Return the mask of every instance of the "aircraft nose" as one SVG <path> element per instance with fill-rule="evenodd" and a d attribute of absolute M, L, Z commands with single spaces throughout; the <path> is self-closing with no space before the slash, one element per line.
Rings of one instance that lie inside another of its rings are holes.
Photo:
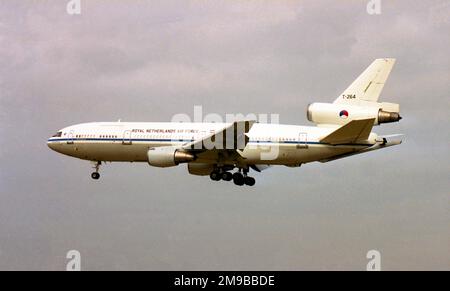
<path fill-rule="evenodd" d="M 55 151 L 57 150 L 56 142 L 53 142 L 49 140 L 48 142 L 47 140 L 47 144 L 49 148 Z"/>

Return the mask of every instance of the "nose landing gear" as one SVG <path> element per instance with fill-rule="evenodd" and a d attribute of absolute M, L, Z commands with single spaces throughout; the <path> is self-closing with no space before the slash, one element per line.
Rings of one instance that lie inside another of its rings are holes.
<path fill-rule="evenodd" d="M 100 174 L 96 172 L 93 172 L 91 175 L 92 179 L 95 179 L 96 180 L 100 178 Z"/>
<path fill-rule="evenodd" d="M 101 161 L 97 161 L 97 163 L 96 161 L 93 167 L 95 170 L 96 171 L 92 173 L 91 176 L 92 179 L 97 180 L 100 178 L 99 170 L 101 163 Z"/>

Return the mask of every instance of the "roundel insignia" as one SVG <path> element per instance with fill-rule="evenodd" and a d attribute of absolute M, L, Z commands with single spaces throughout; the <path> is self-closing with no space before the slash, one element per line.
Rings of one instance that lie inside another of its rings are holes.
<path fill-rule="evenodd" d="M 343 110 L 341 112 L 340 110 L 339 116 L 344 119 L 348 118 L 349 113 L 347 112 L 349 111 Z"/>

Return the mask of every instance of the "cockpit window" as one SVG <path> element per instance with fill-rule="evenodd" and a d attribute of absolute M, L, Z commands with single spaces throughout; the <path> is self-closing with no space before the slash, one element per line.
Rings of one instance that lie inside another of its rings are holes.
<path fill-rule="evenodd" d="M 62 131 L 58 131 L 57 133 L 52 136 L 53 137 L 61 137 L 62 135 Z"/>

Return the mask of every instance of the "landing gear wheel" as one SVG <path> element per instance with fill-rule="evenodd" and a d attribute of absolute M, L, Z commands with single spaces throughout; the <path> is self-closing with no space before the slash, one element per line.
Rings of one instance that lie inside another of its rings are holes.
<path fill-rule="evenodd" d="M 212 171 L 210 174 L 210 176 L 211 180 L 215 181 L 219 181 L 221 178 L 221 176 L 219 172 L 217 171 Z"/>
<path fill-rule="evenodd" d="M 93 172 L 91 175 L 92 179 L 98 180 L 100 178 L 100 174 L 97 172 Z"/>
<path fill-rule="evenodd" d="M 91 174 L 92 179 L 97 180 L 100 178 L 99 170 L 100 166 L 103 163 L 100 161 L 91 161 L 95 164 L 93 164 L 93 169 L 96 171 Z"/>
<path fill-rule="evenodd" d="M 238 172 L 237 172 L 235 173 L 234 173 L 232 177 L 233 177 L 233 181 L 235 185 L 241 186 L 244 185 L 244 178 L 242 174 Z"/>
<path fill-rule="evenodd" d="M 248 177 L 248 176 L 244 178 L 244 181 L 246 185 L 251 186 L 255 185 L 255 181 L 256 182 L 254 178 L 252 177 Z"/>
<path fill-rule="evenodd" d="M 233 175 L 229 172 L 223 172 L 221 176 L 222 180 L 227 181 L 231 181 L 233 179 Z"/>

